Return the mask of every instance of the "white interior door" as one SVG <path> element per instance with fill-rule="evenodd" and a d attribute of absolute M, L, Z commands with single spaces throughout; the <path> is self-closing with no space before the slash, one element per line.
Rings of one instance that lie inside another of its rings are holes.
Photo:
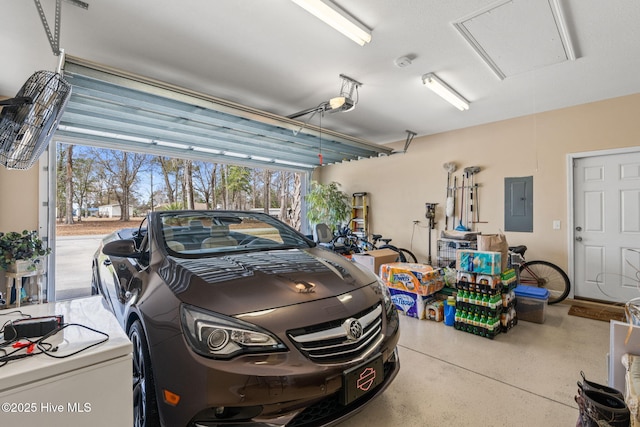
<path fill-rule="evenodd" d="M 639 272 L 640 268 L 640 150 L 635 152 L 605 155 L 575 159 L 573 172 L 574 192 L 574 253 L 575 257 L 574 270 L 575 296 L 580 297 L 613 302 L 624 302 L 640 296 Z"/>

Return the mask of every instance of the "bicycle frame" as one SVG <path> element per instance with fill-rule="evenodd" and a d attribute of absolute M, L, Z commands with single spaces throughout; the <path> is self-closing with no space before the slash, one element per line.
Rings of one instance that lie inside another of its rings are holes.
<path fill-rule="evenodd" d="M 532 286 L 539 287 L 540 280 L 535 272 L 534 272 L 526 266 L 526 260 L 521 254 L 509 251 L 510 260 L 510 264 L 515 267 L 514 269 L 516 273 L 517 279 L 517 283 Z M 523 264 L 525 270 L 529 273 L 530 277 L 523 279 L 520 274 L 520 269 Z"/>

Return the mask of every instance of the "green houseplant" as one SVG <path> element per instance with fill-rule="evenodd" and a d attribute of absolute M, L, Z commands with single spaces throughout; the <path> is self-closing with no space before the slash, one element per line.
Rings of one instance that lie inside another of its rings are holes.
<path fill-rule="evenodd" d="M 322 223 L 327 224 L 332 231 L 336 231 L 339 226 L 349 220 L 351 213 L 350 200 L 348 195 L 339 189 L 340 184 L 335 182 L 324 184 L 315 181 L 311 181 L 311 187 L 305 198 L 307 205 L 307 218 L 312 226 Z"/>
<path fill-rule="evenodd" d="M 38 259 L 43 256 L 48 255 L 52 250 L 45 247 L 43 242 L 36 231 L 23 230 L 22 233 L 12 231 L 6 233 L 0 232 L 0 268 L 7 271 L 16 272 L 33 271 L 38 268 Z M 17 266 L 22 261 L 27 264 L 24 266 Z"/>

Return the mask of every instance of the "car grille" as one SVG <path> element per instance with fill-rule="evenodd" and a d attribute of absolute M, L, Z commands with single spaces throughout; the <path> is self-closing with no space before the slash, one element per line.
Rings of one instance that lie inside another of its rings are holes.
<path fill-rule="evenodd" d="M 357 400 L 356 402 L 349 406 L 343 406 L 340 402 L 340 393 L 336 393 L 308 407 L 294 418 L 291 422 L 287 424 L 287 427 L 302 427 L 315 426 L 328 423 L 345 415 L 354 410 L 354 408 L 365 404 L 377 394 L 374 392 Z M 395 355 L 389 361 L 384 364 L 384 377 L 387 379 L 397 363 Z"/>
<path fill-rule="evenodd" d="M 352 317 L 294 330 L 288 332 L 289 337 L 304 355 L 315 362 L 330 364 L 365 357 L 379 343 L 382 336 L 382 306 L 379 304 Z M 343 325 L 353 321 L 357 320 L 362 327 L 362 335 L 356 339 L 348 333 L 348 328 Z"/>

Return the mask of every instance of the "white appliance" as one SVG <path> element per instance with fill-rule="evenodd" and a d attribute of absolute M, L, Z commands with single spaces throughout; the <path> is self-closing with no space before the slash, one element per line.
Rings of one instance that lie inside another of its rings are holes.
<path fill-rule="evenodd" d="M 58 359 L 42 354 L 11 361 L 0 368 L 0 417 L 3 425 L 60 427 L 89 426 L 133 426 L 132 373 L 132 344 L 111 312 L 107 310 L 101 297 L 96 296 L 80 299 L 19 307 L 21 311 L 34 317 L 64 315 L 64 323 L 80 324 L 106 333 L 109 337 L 106 342 L 66 358 Z M 72 353 L 104 338 L 104 336 L 78 326 L 69 326 L 63 330 L 64 336 L 57 339 L 59 343 L 58 349 L 54 354 L 61 356 Z M 14 309 L 0 310 L 0 320 L 3 324 L 9 320 L 15 320 L 21 317 Z"/>

